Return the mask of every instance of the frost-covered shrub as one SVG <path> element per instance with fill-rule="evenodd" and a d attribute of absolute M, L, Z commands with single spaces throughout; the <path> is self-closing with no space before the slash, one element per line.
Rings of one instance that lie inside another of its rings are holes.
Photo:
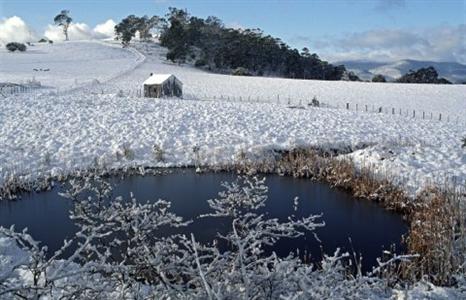
<path fill-rule="evenodd" d="M 164 152 L 160 145 L 156 144 L 153 147 L 154 156 L 156 160 L 156 161 L 160 162 L 164 161 Z"/>
<path fill-rule="evenodd" d="M 117 94 L 117 97 L 121 97 L 119 98 L 125 97 L 124 91 L 120 89 Z"/>
<path fill-rule="evenodd" d="M 135 158 L 135 154 L 128 144 L 125 143 L 116 149 L 115 154 L 117 160 L 119 161 L 123 158 L 127 160 L 132 160 Z"/>
<path fill-rule="evenodd" d="M 268 191 L 263 179 L 243 177 L 232 183 L 224 183 L 224 191 L 215 199 L 207 201 L 212 211 L 201 218 L 224 218 L 229 224 L 229 231 L 217 236 L 229 246 L 227 251 L 221 251 L 216 242 L 205 244 L 199 243 L 194 236 L 174 235 L 162 237 L 158 233 L 164 228 L 185 226 L 189 223 L 170 211 L 170 203 L 163 200 L 139 204 L 131 194 L 129 201 L 119 197 L 113 198 L 110 184 L 97 175 L 87 177 L 71 179 L 69 189 L 62 195 L 72 200 L 75 205 L 70 214 L 79 229 L 76 235 L 59 250 L 51 254 L 26 232 L 15 232 L 14 228 L 0 228 L 0 298 L 52 299 L 94 298 L 105 299 L 325 299 L 374 298 L 391 296 L 391 291 L 384 280 L 359 274 L 352 275 L 344 265 L 348 255 L 337 250 L 333 255 L 325 256 L 319 268 L 302 262 L 299 258 L 291 254 L 284 258 L 279 258 L 275 253 L 267 254 L 263 248 L 273 245 L 282 238 L 295 238 L 324 225 L 318 214 L 298 219 L 290 216 L 285 223 L 258 212 L 266 203 Z M 377 267 L 372 273 L 379 274 L 388 266 L 404 257 L 394 257 Z M 73 249 L 71 256 L 63 257 L 65 250 Z"/>
<path fill-rule="evenodd" d="M 196 145 L 192 147 L 192 148 L 194 163 L 195 166 L 199 166 L 201 162 L 200 153 L 200 146 Z"/>
<path fill-rule="evenodd" d="M 6 44 L 6 48 L 11 52 L 18 51 L 22 52 L 26 51 L 27 47 L 25 44 L 21 43 L 13 42 L 9 42 L 11 43 Z"/>
<path fill-rule="evenodd" d="M 312 100 L 311 101 L 310 105 L 314 107 L 320 107 L 320 103 L 315 96 L 314 96 Z"/>

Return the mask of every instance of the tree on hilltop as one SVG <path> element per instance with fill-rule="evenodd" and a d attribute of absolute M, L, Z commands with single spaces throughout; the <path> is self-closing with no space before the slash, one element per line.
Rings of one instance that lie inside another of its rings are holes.
<path fill-rule="evenodd" d="M 70 13 L 69 10 L 62 10 L 59 14 L 55 16 L 54 21 L 55 24 L 59 26 L 63 27 L 63 32 L 65 36 L 65 40 L 67 41 L 69 40 L 68 33 L 68 29 L 72 21 L 72 19 L 69 14 Z"/>
<path fill-rule="evenodd" d="M 153 16 L 149 18 L 148 16 L 138 17 L 134 15 L 129 15 L 116 25 L 114 29 L 115 29 L 116 39 L 121 41 L 124 46 L 128 46 L 131 41 L 136 35 L 138 31 L 140 39 L 146 41 L 152 38 L 151 30 L 159 27 L 164 23 L 164 19 L 157 16 Z"/>

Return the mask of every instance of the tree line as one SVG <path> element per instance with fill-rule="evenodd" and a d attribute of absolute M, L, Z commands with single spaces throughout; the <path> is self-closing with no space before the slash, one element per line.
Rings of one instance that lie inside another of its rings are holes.
<path fill-rule="evenodd" d="M 310 52 L 308 48 L 304 48 L 300 51 L 292 48 L 278 38 L 265 34 L 259 29 L 235 29 L 226 27 L 220 19 L 212 16 L 204 19 L 190 15 L 185 9 L 170 8 L 164 19 L 158 16 L 148 17 L 137 17 L 133 15 L 124 18 L 115 28 L 116 38 L 126 46 L 139 31 L 141 39 L 150 38 L 152 29 L 158 29 L 160 45 L 168 48 L 167 59 L 176 62 L 192 62 L 195 66 L 213 71 L 241 75 L 270 75 L 291 78 L 331 80 L 360 80 L 355 74 L 348 72 L 343 65 L 333 65 L 319 58 L 317 54 Z"/>
<path fill-rule="evenodd" d="M 439 77 L 439 75 L 435 68 L 431 66 L 425 68 L 421 68 L 417 70 L 409 70 L 409 72 L 394 80 L 394 82 L 399 83 L 419 83 L 442 84 L 453 84 L 449 80 Z M 371 82 L 387 82 L 386 78 L 382 74 L 377 74 L 373 76 Z"/>
<path fill-rule="evenodd" d="M 333 65 L 323 60 L 315 53 L 311 53 L 309 49 L 305 47 L 300 51 L 291 47 L 280 39 L 266 34 L 260 29 L 237 29 L 226 27 L 219 18 L 211 16 L 204 19 L 191 15 L 185 10 L 171 7 L 165 17 L 153 16 L 138 17 L 133 15 L 128 16 L 115 26 L 116 39 L 121 41 L 123 46 L 127 46 L 138 33 L 141 40 L 150 40 L 154 31 L 158 33 L 160 44 L 168 49 L 166 58 L 174 62 L 182 63 L 187 62 L 192 63 L 197 67 L 220 73 L 229 73 L 234 75 L 275 76 L 290 78 L 330 80 L 362 81 L 357 75 L 346 69 L 344 65 Z M 414 71 L 412 70 L 394 81 L 400 83 L 429 83 L 445 84 L 452 83 L 443 78 L 439 78 L 436 70 L 432 66 Z M 388 82 L 383 75 L 377 74 L 372 78 L 371 82 Z"/>
<path fill-rule="evenodd" d="M 115 27 L 115 38 L 121 41 L 123 46 L 128 46 L 132 39 L 138 35 L 141 40 L 150 41 L 153 37 L 153 32 L 157 31 L 159 36 L 160 44 L 168 49 L 166 58 L 174 62 L 192 62 L 195 66 L 217 72 L 228 73 L 236 75 L 277 76 L 289 78 L 335 80 L 361 81 L 357 75 L 346 69 L 344 65 L 333 65 L 323 60 L 315 53 L 311 53 L 309 49 L 305 47 L 300 51 L 288 45 L 280 39 L 265 34 L 259 29 L 237 29 L 226 27 L 219 18 L 211 16 L 204 19 L 190 15 L 186 10 L 170 7 L 165 17 L 153 16 L 145 16 L 141 17 L 130 15 L 120 21 Z M 446 78 L 439 78 L 437 72 L 433 66 L 416 70 L 412 70 L 394 81 L 400 83 L 424 83 L 451 84 Z M 68 29 L 72 21 L 69 10 L 63 10 L 54 17 L 54 23 L 62 28 L 66 40 L 68 40 Z M 6 47 L 10 51 L 26 51 L 26 45 L 18 43 L 8 43 Z M 372 78 L 371 82 L 387 82 L 386 78 L 382 75 L 378 74 Z"/>

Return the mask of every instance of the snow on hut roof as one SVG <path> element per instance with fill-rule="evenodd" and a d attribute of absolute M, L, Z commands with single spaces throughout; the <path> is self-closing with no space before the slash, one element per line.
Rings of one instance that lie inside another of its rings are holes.
<path fill-rule="evenodd" d="M 174 76 L 171 74 L 154 74 L 145 80 L 143 84 L 146 85 L 161 84 L 167 80 L 172 76 Z"/>

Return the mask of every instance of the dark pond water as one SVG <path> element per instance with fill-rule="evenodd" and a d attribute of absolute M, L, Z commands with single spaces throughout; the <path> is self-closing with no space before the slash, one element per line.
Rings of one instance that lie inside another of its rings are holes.
<path fill-rule="evenodd" d="M 267 175 L 266 185 L 270 188 L 265 209 L 269 217 L 276 217 L 284 221 L 292 214 L 298 217 L 322 213 L 326 226 L 315 231 L 322 243 L 317 242 L 311 233 L 297 239 L 282 239 L 273 249 L 279 256 L 285 256 L 290 252 L 299 249 L 301 253 L 310 253 L 314 261 L 320 259 L 322 252 L 333 253 L 337 247 L 344 250 L 353 251 L 363 256 L 362 264 L 363 270 L 368 271 L 376 264 L 376 258 L 381 256 L 383 249 L 390 249 L 391 244 L 395 244 L 397 250 L 402 251 L 401 236 L 407 232 L 407 225 L 399 215 L 387 211 L 371 201 L 355 199 L 345 192 L 330 188 L 327 184 L 313 182 L 309 180 L 275 175 Z M 216 173 L 196 174 L 192 169 L 176 170 L 171 174 L 156 176 L 132 176 L 122 179 L 116 177 L 109 179 L 114 186 L 113 194 L 129 198 L 129 193 L 133 192 L 137 199 L 142 202 L 164 199 L 172 202 L 172 211 L 186 219 L 192 219 L 201 214 L 211 212 L 206 200 L 217 197 L 218 192 L 222 191 L 221 182 L 234 181 L 236 177 L 235 173 Z M 72 202 L 57 195 L 62 188 L 58 187 L 46 192 L 23 194 L 21 199 L 16 201 L 0 201 L 0 226 L 8 226 L 15 224 L 17 231 L 27 227 L 34 238 L 43 242 L 53 251 L 61 246 L 64 239 L 72 236 L 77 229 L 68 216 L 68 212 L 72 207 Z M 222 231 L 229 225 L 226 221 L 215 218 L 198 219 L 181 232 L 189 233 L 193 232 L 199 241 L 211 241 L 218 231 Z M 298 208 L 295 212 L 293 200 L 296 196 L 300 198 Z"/>

